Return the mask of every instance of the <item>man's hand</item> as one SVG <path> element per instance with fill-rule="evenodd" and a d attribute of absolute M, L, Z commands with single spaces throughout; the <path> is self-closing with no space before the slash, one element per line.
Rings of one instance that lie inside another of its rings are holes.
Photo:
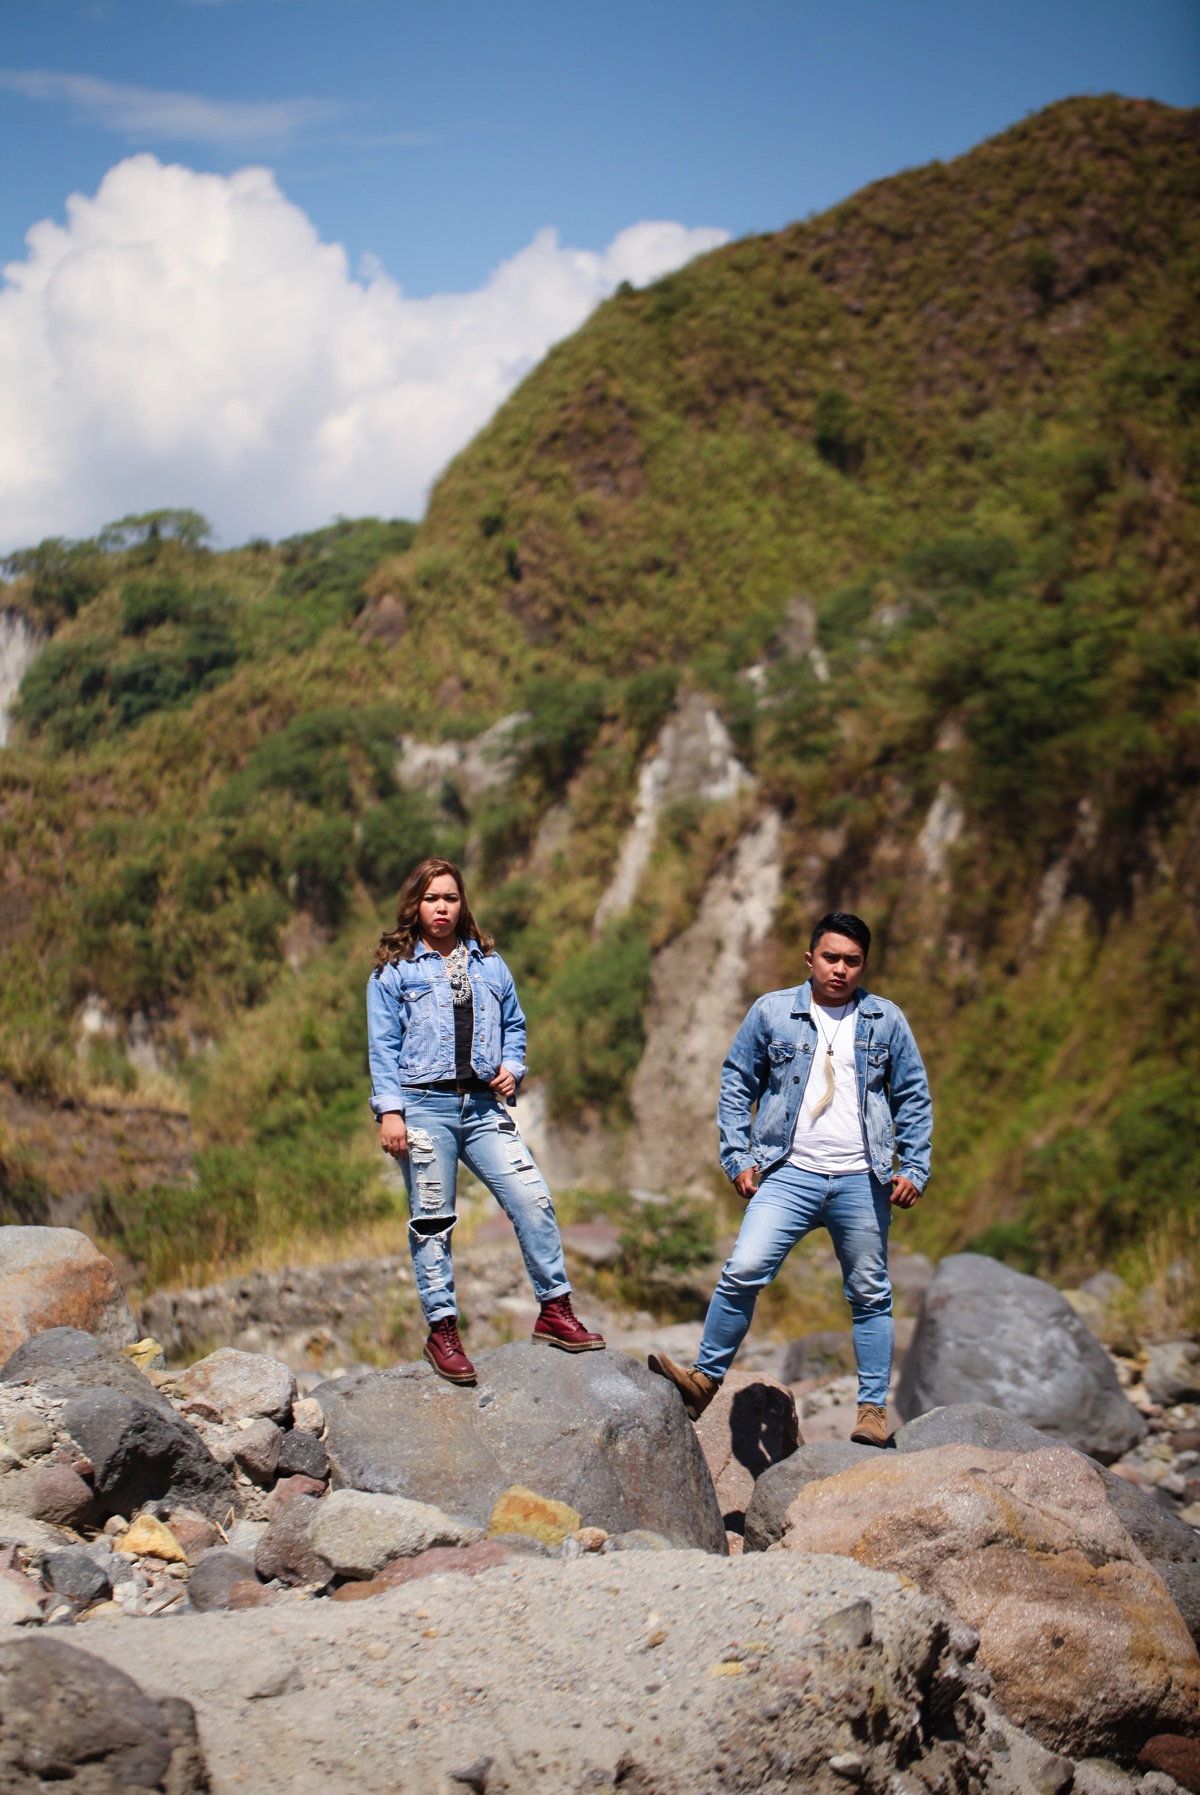
<path fill-rule="evenodd" d="M 516 1078 L 512 1071 L 506 1067 L 502 1066 L 497 1074 L 490 1082 L 490 1088 L 503 1100 L 507 1100 L 514 1095 L 516 1088 Z"/>
<path fill-rule="evenodd" d="M 910 1180 L 902 1175 L 895 1175 L 892 1180 L 891 1204 L 907 1210 L 916 1204 L 922 1193 Z"/>
<path fill-rule="evenodd" d="M 387 1112 L 381 1119 L 381 1146 L 383 1151 L 396 1158 L 408 1155 L 408 1135 L 404 1116 L 397 1112 Z"/>
<path fill-rule="evenodd" d="M 748 1202 L 753 1196 L 757 1188 L 758 1178 L 758 1167 L 750 1167 L 737 1175 L 733 1182 L 738 1195 L 743 1201 Z"/>

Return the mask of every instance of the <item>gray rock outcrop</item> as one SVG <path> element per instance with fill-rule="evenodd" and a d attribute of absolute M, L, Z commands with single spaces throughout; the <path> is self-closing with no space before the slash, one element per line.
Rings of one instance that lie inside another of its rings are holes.
<path fill-rule="evenodd" d="M 1122 1455 L 1145 1435 L 1145 1421 L 1122 1393 L 1110 1358 L 1059 1292 L 1048 1284 L 980 1254 L 964 1253 L 942 1260 L 926 1292 L 897 1393 L 896 1406 L 906 1422 L 938 1406 L 977 1402 L 1003 1411 L 1106 1463 Z"/>
<path fill-rule="evenodd" d="M 391 1493 L 430 1503 L 474 1526 L 486 1526 L 493 1506 L 505 1489 L 517 1483 L 577 1509 L 585 1523 L 615 1534 L 643 1527 L 662 1533 L 677 1543 L 721 1554 L 727 1551 L 722 1517 L 704 1455 L 674 1388 L 619 1351 L 569 1356 L 523 1341 L 477 1354 L 478 1386 L 458 1388 L 441 1381 L 425 1363 L 354 1374 L 319 1387 L 315 1394 L 327 1419 L 326 1441 L 335 1486 Z"/>

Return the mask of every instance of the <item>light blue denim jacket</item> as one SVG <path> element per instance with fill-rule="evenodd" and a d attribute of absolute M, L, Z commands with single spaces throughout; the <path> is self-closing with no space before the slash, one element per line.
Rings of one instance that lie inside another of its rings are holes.
<path fill-rule="evenodd" d="M 377 1117 L 388 1112 L 405 1113 L 403 1086 L 456 1078 L 453 1004 L 449 978 L 442 954 L 418 941 L 411 960 L 390 963 L 372 973 L 367 986 L 369 1061 L 372 1083 L 371 1106 Z M 497 952 L 486 956 L 475 941 L 468 942 L 468 970 L 475 999 L 471 1061 L 476 1074 L 487 1083 L 505 1066 L 513 1073 L 519 1085 L 525 1074 L 526 1023 L 510 970 Z"/>
<path fill-rule="evenodd" d="M 732 1182 L 745 1169 L 756 1165 L 763 1175 L 789 1155 L 817 1041 L 817 1025 L 811 1014 L 811 982 L 763 995 L 751 1008 L 723 1064 L 718 1114 L 721 1164 Z M 898 1155 L 900 1172 L 923 1191 L 930 1176 L 932 1106 L 926 1072 L 912 1032 L 902 1011 L 891 1001 L 860 990 L 855 1021 L 855 1057 L 858 1092 L 869 1158 L 878 1179 L 890 1182 Z M 751 1110 L 758 1105 L 752 1128 Z"/>

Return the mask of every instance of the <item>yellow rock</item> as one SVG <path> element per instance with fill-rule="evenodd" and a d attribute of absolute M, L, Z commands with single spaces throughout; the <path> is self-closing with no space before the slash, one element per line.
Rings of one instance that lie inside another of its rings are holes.
<path fill-rule="evenodd" d="M 564 1503 L 540 1495 L 523 1486 L 510 1486 L 498 1499 L 491 1512 L 488 1529 L 489 1535 L 518 1534 L 532 1537 L 549 1546 L 557 1546 L 569 1535 L 581 1529 L 580 1513 Z"/>
<path fill-rule="evenodd" d="M 168 1561 L 186 1563 L 186 1553 L 170 1530 L 160 1521 L 150 1515 L 143 1515 L 134 1521 L 120 1539 L 120 1550 L 131 1554 L 155 1556 Z"/>
<path fill-rule="evenodd" d="M 708 1665 L 707 1675 L 710 1679 L 724 1677 L 745 1675 L 745 1666 L 741 1661 L 733 1660 L 725 1660 Z"/>
<path fill-rule="evenodd" d="M 166 1367 L 165 1353 L 161 1345 L 151 1337 L 146 1337 L 121 1349 L 123 1355 L 129 1358 L 136 1367 L 144 1372 L 155 1370 L 164 1371 Z"/>
<path fill-rule="evenodd" d="M 76 1624 L 106 1616 L 120 1616 L 123 1612 L 119 1604 L 114 1601 L 108 1600 L 96 1604 L 89 1608 L 82 1611 L 77 1617 Z"/>

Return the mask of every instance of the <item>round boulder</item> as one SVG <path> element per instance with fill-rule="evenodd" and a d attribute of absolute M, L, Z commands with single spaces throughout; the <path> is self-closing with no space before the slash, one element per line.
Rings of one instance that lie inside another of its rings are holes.
<path fill-rule="evenodd" d="M 63 1326 L 85 1330 L 116 1350 L 137 1340 L 138 1329 L 112 1264 L 85 1235 L 75 1229 L 31 1226 L 0 1226 L 0 1360 L 7 1360 L 22 1342 L 43 1330 Z"/>
<path fill-rule="evenodd" d="M 362 1371 L 322 1385 L 315 1393 L 327 1421 L 326 1444 L 335 1486 L 397 1494 L 432 1504 L 473 1526 L 486 1527 L 492 1508 L 505 1489 L 517 1484 L 577 1509 L 584 1523 L 617 1534 L 644 1527 L 662 1533 L 675 1543 L 725 1555 L 727 1548 L 721 1511 L 696 1433 L 673 1386 L 616 1350 L 570 1356 L 526 1341 L 480 1352 L 475 1358 L 478 1387 L 450 1386 L 424 1362 L 382 1371 Z"/>
<path fill-rule="evenodd" d="M 1145 1437 L 1145 1421 L 1123 1394 L 1108 1355 L 1058 1291 L 1044 1281 L 1020 1273 L 985 1255 L 964 1253 L 942 1260 L 926 1293 L 895 1401 L 905 1422 L 943 1405 L 981 1403 L 998 1409 L 1108 1464 Z"/>
<path fill-rule="evenodd" d="M 232 1348 L 220 1348 L 179 1374 L 174 1385 L 181 1396 L 205 1401 L 217 1409 L 228 1420 L 260 1417 L 286 1425 L 290 1420 L 297 1388 L 295 1376 L 287 1365 L 267 1355 L 243 1352 Z"/>

